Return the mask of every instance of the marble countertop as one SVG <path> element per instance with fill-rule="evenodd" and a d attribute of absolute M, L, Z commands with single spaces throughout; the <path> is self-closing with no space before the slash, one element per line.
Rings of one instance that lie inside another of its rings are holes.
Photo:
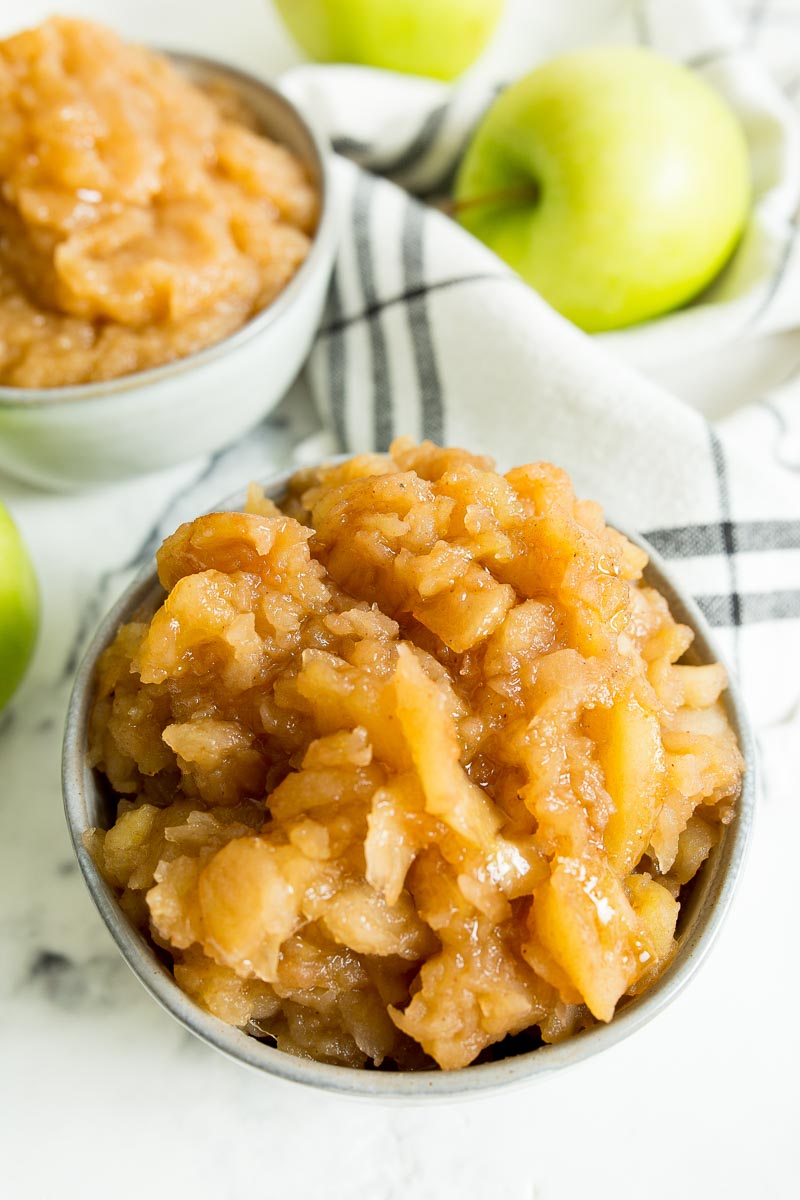
<path fill-rule="evenodd" d="M 799 986 L 796 939 L 784 914 L 795 909 L 795 850 L 800 824 L 794 776 L 770 774 L 797 736 L 796 719 L 759 731 L 768 783 L 742 887 L 710 960 L 684 994 L 651 1025 L 605 1055 L 537 1085 L 494 1098 L 416 1109 L 347 1101 L 249 1073 L 192 1038 L 149 998 L 121 960 L 79 877 L 62 815 L 59 771 L 61 732 L 72 676 L 85 637 L 143 560 L 178 523 L 299 454 L 313 457 L 317 424 L 307 395 L 299 384 L 260 429 L 211 460 L 82 495 L 44 494 L 0 477 L 0 498 L 10 506 L 33 552 L 42 590 L 43 626 L 33 666 L 12 707 L 0 719 L 0 1190 L 9 1199 L 196 1196 L 198 1200 L 244 1197 L 323 1197 L 327 1200 L 439 1200 L 443 1197 L 516 1200 L 627 1197 L 642 1187 L 650 1200 L 706 1196 L 781 1198 L 794 1194 L 798 1166 L 796 1078 L 800 1046 L 792 1006 Z M 223 6 L 185 0 L 72 0 L 69 11 L 101 16 L 129 34 L 212 52 L 273 73 L 292 62 L 292 52 L 262 0 L 232 0 L 239 20 L 224 20 Z M 756 368 L 749 358 L 706 381 L 705 395 L 722 394 L 724 378 L 745 386 Z M 758 368 L 766 379 L 793 346 L 781 342 L 762 355 Z M 26 0 L 25 17 L 32 22 L 59 4 Z M 11 5 L 0 5 L 0 34 L 13 25 Z"/>

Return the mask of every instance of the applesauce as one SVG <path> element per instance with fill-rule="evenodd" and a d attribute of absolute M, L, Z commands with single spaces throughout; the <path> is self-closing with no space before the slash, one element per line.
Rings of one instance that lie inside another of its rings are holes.
<path fill-rule="evenodd" d="M 25 388 L 47 388 L 112 379 L 190 355 L 230 335 L 275 298 L 305 259 L 317 221 L 318 197 L 302 163 L 286 149 L 257 132 L 252 118 L 226 93 L 202 92 L 163 57 L 123 42 L 109 30 L 84 21 L 54 17 L 38 27 L 0 41 L 0 385 Z"/>
<path fill-rule="evenodd" d="M 291 1053 L 354 1067 L 459 1068 L 505 1048 L 516 1034 L 556 1042 L 597 1021 L 610 1021 L 620 1001 L 647 989 L 671 960 L 683 894 L 735 812 L 744 763 L 720 699 L 727 683 L 723 667 L 684 662 L 693 632 L 674 621 L 664 598 L 642 580 L 647 555 L 606 524 L 598 505 L 577 499 L 564 472 L 544 462 L 498 474 L 488 458 L 400 440 L 387 455 L 368 455 L 295 475 L 280 509 L 252 486 L 245 512 L 214 513 L 181 526 L 157 553 L 164 603 L 123 626 L 99 663 L 89 754 L 119 799 L 114 826 L 87 834 L 87 845 L 130 919 L 169 956 L 177 984 L 210 1013 Z"/>

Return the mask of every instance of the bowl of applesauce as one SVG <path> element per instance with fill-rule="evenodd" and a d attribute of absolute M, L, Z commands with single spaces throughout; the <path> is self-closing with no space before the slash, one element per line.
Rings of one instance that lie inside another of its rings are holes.
<path fill-rule="evenodd" d="M 754 803 L 754 752 L 741 704 L 698 611 L 645 541 L 607 524 L 599 505 L 577 499 L 563 470 L 537 462 L 500 474 L 487 457 L 399 439 L 387 455 L 363 455 L 276 477 L 176 530 L 102 623 L 78 672 L 64 736 L 63 784 L 68 825 L 87 886 L 123 956 L 149 992 L 187 1028 L 221 1052 L 259 1071 L 349 1095 L 409 1099 L 483 1092 L 539 1078 L 603 1050 L 649 1021 L 679 992 L 705 957 L 729 904 L 744 855 Z"/>
<path fill-rule="evenodd" d="M 196 56 L 129 45 L 103 26 L 56 16 L 35 28 L 0 41 L 0 183 L 0 469 L 43 486 L 71 488 L 159 469 L 216 451 L 259 421 L 282 397 L 308 353 L 321 313 L 336 248 L 325 145 L 288 99 L 264 82 L 227 65 Z"/>

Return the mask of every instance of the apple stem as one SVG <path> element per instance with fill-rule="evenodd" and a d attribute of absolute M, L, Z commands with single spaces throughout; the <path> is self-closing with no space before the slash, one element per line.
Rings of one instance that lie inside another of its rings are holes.
<path fill-rule="evenodd" d="M 453 216 L 467 209 L 482 206 L 502 205 L 511 202 L 536 202 L 540 196 L 540 187 L 535 183 L 527 183 L 503 189 L 490 193 L 458 200 L 447 200 L 442 202 L 441 207 L 443 211 Z"/>

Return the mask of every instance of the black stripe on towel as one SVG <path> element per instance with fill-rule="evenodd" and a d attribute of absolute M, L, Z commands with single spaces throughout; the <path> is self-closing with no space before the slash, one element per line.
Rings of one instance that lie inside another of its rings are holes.
<path fill-rule="evenodd" d="M 374 173 L 384 175 L 396 175 L 406 171 L 417 163 L 430 149 L 444 124 L 450 105 L 446 103 L 438 106 L 429 112 L 405 146 L 391 155 L 383 158 L 378 155 L 376 144 L 365 142 L 345 136 L 335 137 L 332 142 L 334 150 L 346 157 L 350 157 L 367 167 Z"/>
<path fill-rule="evenodd" d="M 387 450 L 393 438 L 391 395 L 387 344 L 383 327 L 379 316 L 368 323 L 368 333 L 371 353 L 373 405 L 373 441 L 377 451 Z M 360 172 L 354 197 L 353 212 L 354 230 L 358 271 L 366 309 L 377 303 L 376 297 L 370 231 L 370 217 L 372 196 L 375 186 L 375 179 L 366 172 Z"/>
<path fill-rule="evenodd" d="M 726 543 L 734 543 L 738 554 L 800 549 L 800 520 L 757 520 L 737 522 L 734 530 L 731 522 L 724 521 L 659 529 L 648 532 L 645 536 L 658 552 L 668 559 L 678 559 L 726 553 Z"/>
<path fill-rule="evenodd" d="M 800 590 L 781 590 L 768 593 L 746 593 L 738 595 L 738 616 L 737 625 L 748 625 L 775 621 L 800 619 Z M 711 625 L 716 626 L 731 626 L 731 611 L 730 596 L 726 593 L 695 596 L 696 601 Z"/>
<path fill-rule="evenodd" d="M 443 104 L 433 109 L 426 117 L 416 134 L 404 149 L 393 156 L 383 160 L 378 159 L 370 164 L 373 171 L 385 175 L 397 175 L 409 170 L 429 151 L 444 124 L 450 105 Z"/>
<path fill-rule="evenodd" d="M 741 624 L 741 604 L 738 589 L 738 574 L 736 560 L 737 547 L 736 542 L 736 527 L 732 520 L 729 485 L 726 460 L 722 443 L 713 428 L 709 427 L 709 433 L 712 457 L 717 483 L 720 509 L 723 550 L 728 562 L 728 574 L 730 586 L 728 599 L 729 611 L 729 619 L 725 623 L 736 627 Z"/>
<path fill-rule="evenodd" d="M 374 144 L 362 141 L 348 136 L 342 135 L 333 138 L 331 144 L 334 151 L 346 157 L 351 157 L 360 160 L 368 157 L 374 150 Z"/>
<path fill-rule="evenodd" d="M 510 85 L 504 81 L 493 86 L 481 109 L 461 138 L 460 142 L 449 155 L 447 160 L 439 170 L 434 181 L 423 189 L 415 189 L 416 194 L 423 200 L 429 201 L 437 197 L 451 194 L 453 190 L 460 165 L 474 137 L 475 132 L 500 94 Z"/>
<path fill-rule="evenodd" d="M 449 278 L 405 289 L 400 293 L 372 303 L 359 312 L 328 321 L 318 332 L 318 336 L 328 336 L 362 321 L 372 319 L 387 308 L 414 300 L 418 297 L 424 297 L 436 291 L 449 289 L 456 286 L 482 282 L 511 282 L 518 285 L 522 283 L 520 278 L 510 273 L 497 273 L 483 272 Z"/>
<path fill-rule="evenodd" d="M 407 303 L 407 314 L 411 336 L 422 415 L 422 432 L 424 437 L 440 443 L 444 440 L 444 413 L 441 384 L 429 317 L 426 292 L 423 287 L 425 220 L 423 207 L 411 199 L 406 205 L 402 241 L 404 280 L 407 293 L 414 293 Z"/>
<path fill-rule="evenodd" d="M 329 338 L 328 349 L 329 389 L 331 422 L 338 447 L 344 449 L 347 445 L 345 421 L 346 363 L 346 338 L 340 329 Z M 332 327 L 341 320 L 342 304 L 337 270 L 334 270 L 329 295 L 328 310 Z"/>

